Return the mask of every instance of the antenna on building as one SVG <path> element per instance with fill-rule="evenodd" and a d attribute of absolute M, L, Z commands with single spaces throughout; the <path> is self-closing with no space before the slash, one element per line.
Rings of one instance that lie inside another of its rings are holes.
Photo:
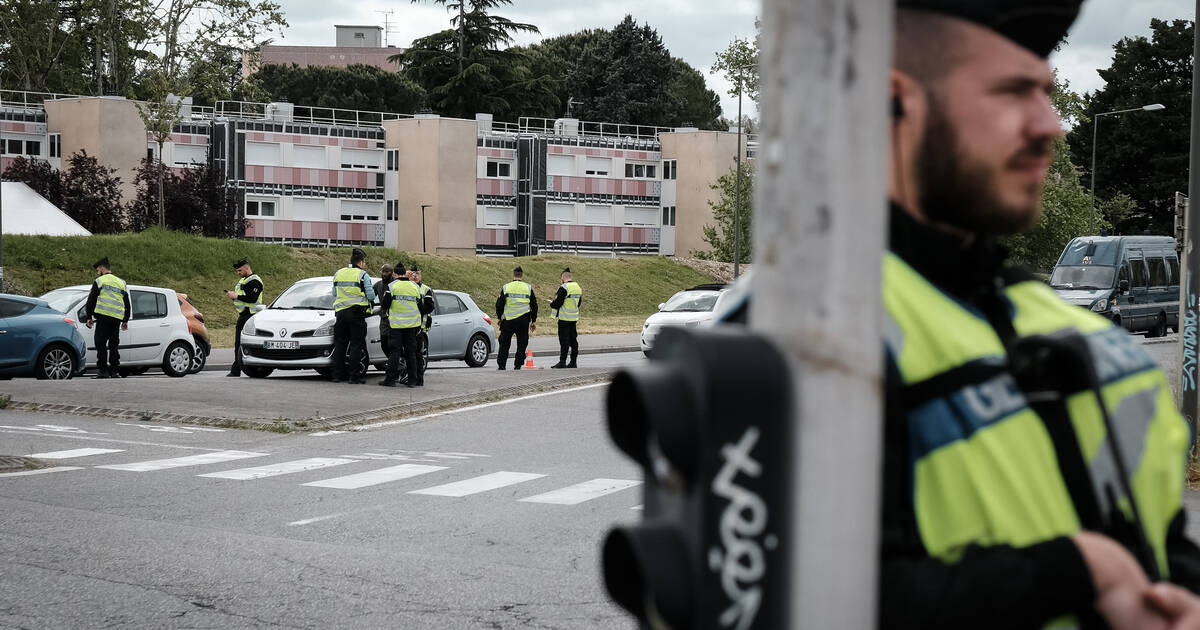
<path fill-rule="evenodd" d="M 565 116 L 568 118 L 573 118 L 572 114 L 573 106 L 577 101 L 569 96 L 567 103 L 567 107 Z"/>
<path fill-rule="evenodd" d="M 388 35 L 391 33 L 397 32 L 391 25 L 390 16 L 394 15 L 394 10 L 391 9 L 387 10 L 376 10 L 376 12 L 383 14 L 384 26 L 383 32 L 384 36 L 384 47 L 388 47 Z"/>

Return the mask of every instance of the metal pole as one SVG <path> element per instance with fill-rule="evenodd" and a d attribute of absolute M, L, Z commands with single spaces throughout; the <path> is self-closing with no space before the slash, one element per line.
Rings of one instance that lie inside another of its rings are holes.
<path fill-rule="evenodd" d="M 1184 258 L 1182 266 L 1186 268 L 1181 286 L 1180 318 L 1181 374 L 1181 412 L 1195 433 L 1198 402 L 1196 377 L 1197 357 L 1197 325 L 1200 320 L 1200 310 L 1197 303 L 1200 298 L 1196 279 L 1200 277 L 1200 256 L 1195 256 L 1195 244 L 1200 241 L 1200 217 L 1196 216 L 1198 204 L 1190 203 L 1200 192 L 1200 97 L 1197 93 L 1197 88 L 1200 84 L 1200 64 L 1193 64 L 1191 129 L 1188 201 L 1186 215 L 1186 235 L 1182 254 Z M 1196 29 L 1194 36 L 1194 59 L 1200 59 L 1200 29 Z M 1200 0 L 1196 0 L 1196 16 L 1200 18 Z"/>
<path fill-rule="evenodd" d="M 794 471 L 790 480 L 793 502 L 789 575 L 791 592 L 789 628 L 875 628 L 882 445 L 882 336 L 881 257 L 885 247 L 888 85 L 893 3 L 874 0 L 764 0 L 762 19 L 762 139 L 756 165 L 760 180 L 756 187 L 752 328 L 774 339 L 784 350 L 790 365 L 795 434 L 791 449 Z"/>
<path fill-rule="evenodd" d="M 1096 160 L 1098 129 L 1098 123 L 1099 119 L 1102 114 L 1095 114 L 1093 117 L 1094 129 L 1091 162 L 1091 184 L 1089 230 L 1089 235 L 1095 235 L 1095 192 L 1096 170 Z"/>
<path fill-rule="evenodd" d="M 426 240 L 426 228 L 425 209 L 430 206 L 427 204 L 421 204 L 422 232 L 422 249 L 423 253 L 427 253 Z"/>
<path fill-rule="evenodd" d="M 741 169 L 742 153 L 742 83 L 739 76 L 738 93 L 737 148 L 735 159 L 736 165 L 735 188 L 734 225 L 734 248 L 733 276 L 736 280 L 740 274 L 741 242 L 741 222 L 740 218 L 742 173 Z"/>

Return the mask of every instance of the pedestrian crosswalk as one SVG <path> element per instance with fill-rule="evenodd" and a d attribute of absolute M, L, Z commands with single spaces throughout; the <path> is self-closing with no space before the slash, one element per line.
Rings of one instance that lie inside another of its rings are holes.
<path fill-rule="evenodd" d="M 484 495 L 513 499 L 523 503 L 574 506 L 634 488 L 641 484 L 640 480 L 604 478 L 563 480 L 555 485 L 553 476 L 544 473 L 503 470 L 492 472 L 478 471 L 479 455 L 444 457 L 437 453 L 423 454 L 447 465 L 409 463 L 386 465 L 388 459 L 408 459 L 414 456 L 409 452 L 355 454 L 333 457 L 310 457 L 275 462 L 271 453 L 239 450 L 221 450 L 175 457 L 108 463 L 116 457 L 129 460 L 131 453 L 123 449 L 80 448 L 67 450 L 32 453 L 29 457 L 50 460 L 71 460 L 72 466 L 58 466 L 29 471 L 0 474 L 0 480 L 15 477 L 27 477 L 55 472 L 79 474 L 97 470 L 148 473 L 195 468 L 195 477 L 218 480 L 248 482 L 290 475 L 300 476 L 296 485 L 330 491 L 352 491 L 394 484 L 396 490 L 408 495 L 447 498 L 460 498 Z M 469 461 L 474 474 L 460 478 L 454 466 Z M 231 463 L 258 458 L 264 463 L 248 467 L 228 467 Z M 427 475 L 436 483 L 413 481 Z M 311 480 L 314 474 L 324 475 L 321 479 Z M 84 465 L 88 460 L 95 465 Z"/>

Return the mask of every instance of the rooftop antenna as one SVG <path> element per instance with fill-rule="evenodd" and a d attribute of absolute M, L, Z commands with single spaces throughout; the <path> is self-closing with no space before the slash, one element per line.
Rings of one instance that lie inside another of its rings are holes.
<path fill-rule="evenodd" d="M 571 97 L 568 98 L 566 113 L 566 118 L 573 118 L 572 112 L 573 106 L 577 101 Z"/>
<path fill-rule="evenodd" d="M 390 9 L 388 10 L 376 10 L 376 12 L 383 14 L 384 26 L 384 47 L 388 47 L 388 35 L 397 31 L 391 27 L 390 16 L 394 15 L 394 10 Z"/>

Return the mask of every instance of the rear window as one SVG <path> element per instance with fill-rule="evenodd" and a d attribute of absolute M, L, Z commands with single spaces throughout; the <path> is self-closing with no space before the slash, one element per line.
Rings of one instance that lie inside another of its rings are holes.
<path fill-rule="evenodd" d="M 22 301 L 13 300 L 0 298 L 0 317 L 14 317 L 25 314 L 33 309 L 34 304 Z"/>
<path fill-rule="evenodd" d="M 167 305 L 166 298 L 163 294 L 155 292 L 133 290 L 131 293 L 132 319 L 150 319 L 166 317 L 167 313 Z"/>

